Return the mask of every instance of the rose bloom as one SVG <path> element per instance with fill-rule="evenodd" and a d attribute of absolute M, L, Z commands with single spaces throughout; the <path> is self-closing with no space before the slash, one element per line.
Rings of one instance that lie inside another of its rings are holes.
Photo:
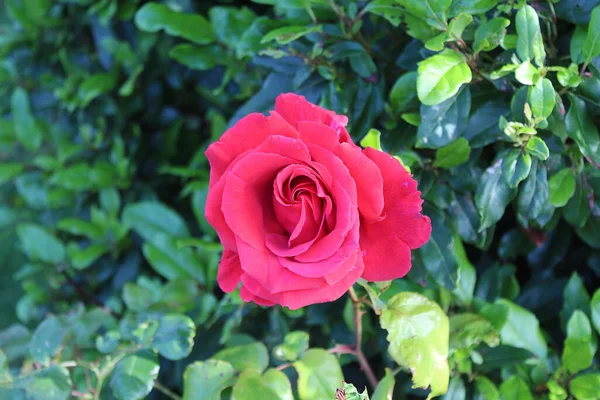
<path fill-rule="evenodd" d="M 231 292 L 241 283 L 240 295 L 243 300 L 267 306 L 278 304 L 293 309 L 338 299 L 361 277 L 368 281 L 382 281 L 403 277 L 411 267 L 411 251 L 427 242 L 431 231 L 430 218 L 421 214 L 422 201 L 416 182 L 397 160 L 388 154 L 371 148 L 362 149 L 354 144 L 345 127 L 349 119 L 310 103 L 303 97 L 293 94 L 282 94 L 276 100 L 275 110 L 268 116 L 256 113 L 244 117 L 207 149 L 206 154 L 211 166 L 209 189 L 205 213 L 208 222 L 215 228 L 224 247 L 217 278 L 222 291 Z"/>

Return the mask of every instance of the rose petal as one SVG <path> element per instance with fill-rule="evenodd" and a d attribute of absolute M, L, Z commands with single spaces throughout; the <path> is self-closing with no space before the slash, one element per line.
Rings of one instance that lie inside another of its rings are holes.
<path fill-rule="evenodd" d="M 243 271 L 241 268 L 238 254 L 232 251 L 224 249 L 217 273 L 217 281 L 221 289 L 227 293 L 235 290 L 240 281 Z"/>
<path fill-rule="evenodd" d="M 255 302 L 257 305 L 262 306 L 272 306 L 276 304 L 272 302 L 264 299 L 255 295 L 246 288 L 247 287 L 242 286 L 240 292 L 240 296 L 244 302 Z"/>
<path fill-rule="evenodd" d="M 363 259 L 365 264 L 365 268 L 362 277 L 366 280 L 372 282 L 391 280 L 403 277 L 408 273 L 411 267 L 411 252 L 409 247 L 399 238 L 389 234 L 389 231 L 383 234 L 379 229 L 365 228 L 361 227 L 361 246 L 363 249 Z M 371 227 L 378 224 L 372 224 Z M 368 244 L 363 246 L 364 243 Z"/>
<path fill-rule="evenodd" d="M 221 209 L 224 188 L 225 186 L 225 180 L 221 179 L 209 190 L 205 207 L 205 216 L 210 225 L 215 229 L 224 248 L 235 251 L 236 249 L 236 245 L 235 236 L 231 229 L 227 223 Z"/>

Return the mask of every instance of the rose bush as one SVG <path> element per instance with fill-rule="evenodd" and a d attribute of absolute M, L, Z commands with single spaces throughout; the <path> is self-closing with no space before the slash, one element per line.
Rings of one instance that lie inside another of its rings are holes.
<path fill-rule="evenodd" d="M 426 243 L 431 233 L 430 218 L 421 214 L 422 201 L 416 182 L 399 162 L 390 155 L 372 148 L 362 149 L 354 144 L 345 127 L 349 119 L 310 103 L 304 97 L 293 94 L 283 94 L 277 98 L 275 108 L 268 116 L 256 113 L 244 117 L 207 149 L 206 154 L 211 166 L 209 190 L 205 217 L 218 233 L 224 248 L 217 279 L 220 287 L 230 293 L 242 282 L 240 294 L 243 300 L 263 305 L 281 304 L 294 310 L 310 304 L 332 301 L 340 297 L 361 277 L 369 281 L 382 281 L 403 277 L 411 268 L 411 251 Z"/>

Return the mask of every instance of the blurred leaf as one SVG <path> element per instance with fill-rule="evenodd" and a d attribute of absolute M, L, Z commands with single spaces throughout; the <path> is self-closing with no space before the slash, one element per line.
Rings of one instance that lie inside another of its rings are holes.
<path fill-rule="evenodd" d="M 517 190 L 511 189 L 503 175 L 502 160 L 498 160 L 484 172 L 475 195 L 475 201 L 480 217 L 480 225 L 479 230 L 480 232 L 498 222 L 504 214 L 505 208 L 517 194 Z"/>
<path fill-rule="evenodd" d="M 160 317 L 158 328 L 152 342 L 153 347 L 158 351 L 160 355 L 169 360 L 179 360 L 189 355 L 192 349 L 194 342 L 195 331 L 196 331 L 194 322 L 187 316 L 179 314 L 171 314 Z"/>
<path fill-rule="evenodd" d="M 390 92 L 390 104 L 395 113 L 402 113 L 418 106 L 417 89 L 417 71 L 411 71 L 405 73 L 398 78 L 394 84 Z"/>
<path fill-rule="evenodd" d="M 530 138 L 527 143 L 525 149 L 531 156 L 537 157 L 540 161 L 544 161 L 548 159 L 549 155 L 549 150 L 547 146 L 543 140 L 538 137 L 534 137 Z"/>
<path fill-rule="evenodd" d="M 269 355 L 266 346 L 262 343 L 258 342 L 254 342 L 249 344 L 226 348 L 218 352 L 211 357 L 212 359 L 225 361 L 233 367 L 235 371 L 242 371 L 248 369 L 254 369 L 261 373 L 268 367 L 269 361 Z"/>
<path fill-rule="evenodd" d="M 52 357 L 54 357 L 59 351 L 61 347 L 64 333 L 64 329 L 62 324 L 55 316 L 49 316 L 37 327 L 33 334 L 29 347 L 29 351 L 33 360 L 43 365 L 48 365 Z"/>
<path fill-rule="evenodd" d="M 517 12 L 516 19 L 516 29 L 518 37 L 517 46 L 517 54 L 521 61 L 535 61 L 538 66 L 542 66 L 545 59 L 545 51 L 537 13 L 533 7 L 526 5 Z"/>
<path fill-rule="evenodd" d="M 243 371 L 233 388 L 232 395 L 232 400 L 292 400 L 294 399 L 290 382 L 284 373 L 275 369 L 269 369 L 262 375 L 256 370 L 250 369 Z"/>
<path fill-rule="evenodd" d="M 157 355 L 147 350 L 141 350 L 134 354 L 131 354 L 120 360 L 116 366 L 110 378 L 110 386 L 115 397 L 120 400 L 135 400 L 144 398 L 149 394 L 153 387 L 154 380 L 158 377 L 159 367 L 158 359 Z"/>
<path fill-rule="evenodd" d="M 202 362 L 197 361 L 189 365 L 186 369 L 183 377 L 184 383 L 183 400 L 195 400 L 200 398 L 208 400 L 220 400 L 222 390 L 232 385 L 235 372 L 229 363 L 222 361 L 212 359 Z"/>
<path fill-rule="evenodd" d="M 502 383 L 500 387 L 500 393 L 503 399 L 526 400 L 535 400 L 527 384 L 520 376 L 514 375 L 509 378 Z"/>
<path fill-rule="evenodd" d="M 571 169 L 565 168 L 560 171 L 550 178 L 549 183 L 550 196 L 549 199 L 551 204 L 556 207 L 561 207 L 567 204 L 568 200 L 572 197 L 575 191 L 575 177 Z"/>
<path fill-rule="evenodd" d="M 452 16 L 459 14 L 457 13 L 478 14 L 482 14 L 488 11 L 493 8 L 498 4 L 499 0 L 453 0 L 449 11 L 449 15 Z"/>
<path fill-rule="evenodd" d="M 59 264 L 65 261 L 65 249 L 63 244 L 56 237 L 41 226 L 29 223 L 24 223 L 17 226 L 17 232 L 23 249 L 30 259 L 37 260 L 53 264 Z"/>
<path fill-rule="evenodd" d="M 178 278 L 185 277 L 190 278 L 197 282 L 201 283 L 205 283 L 204 269 L 200 261 L 191 248 L 179 248 L 174 238 L 158 232 L 153 235 L 152 242 L 143 243 L 143 254 L 155 271 L 167 279 L 172 280 Z"/>
<path fill-rule="evenodd" d="M 484 376 L 481 376 L 475 379 L 475 388 L 473 396 L 473 400 L 501 400 L 500 393 L 497 388 L 492 381 Z"/>
<path fill-rule="evenodd" d="M 569 320 L 567 326 L 567 337 L 565 341 L 564 349 L 561 360 L 563 367 L 568 371 L 574 374 L 591 366 L 597 347 L 596 339 L 593 334 L 591 325 L 587 316 L 581 310 L 575 310 Z"/>
<path fill-rule="evenodd" d="M 518 211 L 530 220 L 534 220 L 550 209 L 554 210 L 549 199 L 550 194 L 546 168 L 542 163 L 535 159 L 532 159 L 532 170 L 527 178 L 524 182 L 519 192 L 518 203 Z"/>
<path fill-rule="evenodd" d="M 123 212 L 123 222 L 131 227 L 141 236 L 146 240 L 152 242 L 157 235 L 163 233 L 177 237 L 188 237 L 190 235 L 185 222 L 175 211 L 160 203 L 156 202 L 142 202 L 127 205 Z"/>
<path fill-rule="evenodd" d="M 388 351 L 394 360 L 400 365 L 411 370 L 413 377 L 413 387 L 424 388 L 431 386 L 431 392 L 430 397 L 445 393 L 448 389 L 449 380 L 448 349 L 449 322 L 447 317 L 437 304 L 421 294 L 408 292 L 403 292 L 397 294 L 387 302 L 387 306 L 383 309 L 380 321 L 381 325 L 388 333 L 387 338 L 390 344 Z"/>
<path fill-rule="evenodd" d="M 468 313 L 463 313 L 450 316 L 450 347 L 453 349 L 469 349 L 475 347 L 484 341 L 489 347 L 494 347 L 498 345 L 500 341 L 499 333 L 494 328 L 490 321 L 476 314 Z"/>
<path fill-rule="evenodd" d="M 597 290 L 596 290 L 591 300 L 590 306 L 591 310 L 591 319 L 592 323 L 596 329 L 599 335 L 600 333 L 600 289 L 599 289 Z"/>
<path fill-rule="evenodd" d="M 567 323 L 571 318 L 574 311 L 579 310 L 590 316 L 590 297 L 579 274 L 574 272 L 564 288 L 563 293 L 563 305 L 560 312 L 561 326 L 564 331 L 567 326 Z"/>
<path fill-rule="evenodd" d="M 569 389 L 570 393 L 574 396 L 576 400 L 598 400 L 598 387 L 600 387 L 600 373 L 587 373 L 589 374 L 580 375 L 571 380 L 569 384 Z"/>
<path fill-rule="evenodd" d="M 580 98 L 574 95 L 569 94 L 569 99 L 571 104 L 565 120 L 568 135 L 576 142 L 583 155 L 589 158 L 596 163 L 600 165 L 600 139 L 598 131 L 587 110 L 585 102 Z"/>
<path fill-rule="evenodd" d="M 459 377 L 451 377 L 448 390 L 445 395 L 441 397 L 441 399 L 448 400 L 467 400 L 466 388 L 463 379 Z"/>
<path fill-rule="evenodd" d="M 417 88 L 418 98 L 424 105 L 431 106 L 441 103 L 455 95 L 459 90 L 462 84 L 471 82 L 472 76 L 471 71 L 462 55 L 450 50 L 446 50 L 440 53 L 420 62 L 418 67 Z"/>
<path fill-rule="evenodd" d="M 135 13 L 135 23 L 139 30 L 150 32 L 156 32 L 163 30 L 170 35 L 184 38 L 200 45 L 207 44 L 214 42 L 217 38 L 215 31 L 210 23 L 203 16 L 195 14 L 188 14 L 174 11 L 164 4 L 153 2 L 148 2 Z"/>
<path fill-rule="evenodd" d="M 446 27 L 444 22 L 448 19 L 447 12 L 451 4 L 451 0 L 428 0 L 425 2 L 417 0 L 395 0 L 407 9 L 407 11 L 415 17 L 425 22 L 436 29 L 442 30 Z"/>
<path fill-rule="evenodd" d="M 298 395 L 301 400 L 324 399 L 334 398 L 337 388 L 343 383 L 343 376 L 342 371 L 336 356 L 322 349 L 309 349 L 300 360 L 294 362 L 294 366 L 298 374 Z"/>
<path fill-rule="evenodd" d="M 477 296 L 486 300 L 492 302 L 499 298 L 505 298 L 513 301 L 518 295 L 519 291 L 519 284 L 515 274 L 516 269 L 513 265 L 507 264 L 509 265 L 503 265 L 488 267 L 478 278 L 476 293 Z"/>
<path fill-rule="evenodd" d="M 526 361 L 531 359 L 534 355 L 530 351 L 520 348 L 509 346 L 502 345 L 492 348 L 479 348 L 478 351 L 482 356 L 485 362 L 479 367 L 483 371 L 489 371 L 501 368 L 515 366 Z"/>
<path fill-rule="evenodd" d="M 538 117 L 544 119 L 548 118 L 552 113 L 556 102 L 555 97 L 556 94 L 553 86 L 550 80 L 545 78 L 538 81 L 536 84 L 529 88 L 528 101 L 531 107 L 534 118 Z"/>
<path fill-rule="evenodd" d="M 71 378 L 67 369 L 58 365 L 53 365 L 48 368 L 43 370 L 20 383 L 15 386 L 24 388 L 27 395 L 27 399 L 36 400 L 66 400 L 71 398 L 71 391 L 72 383 Z"/>
<path fill-rule="evenodd" d="M 0 185 L 1 185 L 11 180 L 22 172 L 24 168 L 24 165 L 20 163 L 4 163 L 0 165 Z"/>
<path fill-rule="evenodd" d="M 584 58 L 582 54 L 583 45 L 586 40 L 587 36 L 587 27 L 582 25 L 577 25 L 573 34 L 571 38 L 570 45 L 570 53 L 571 59 L 574 63 L 579 64 L 585 62 Z"/>
<path fill-rule="evenodd" d="M 43 135 L 32 114 L 30 105 L 30 101 L 27 92 L 21 87 L 15 89 L 11 98 L 11 107 L 15 134 L 18 139 L 23 145 L 27 149 L 31 151 L 36 151 L 40 148 L 43 139 Z"/>
<path fill-rule="evenodd" d="M 582 179 L 578 177 L 576 184 L 574 194 L 562 210 L 562 213 L 566 221 L 578 228 L 583 228 L 591 215 L 588 199 L 589 192 L 587 192 Z"/>
<path fill-rule="evenodd" d="M 379 384 L 374 392 L 373 392 L 371 400 L 391 400 L 395 385 L 395 381 L 393 373 L 390 369 L 386 368 L 384 378 L 380 380 Z"/>
<path fill-rule="evenodd" d="M 204 71 L 211 69 L 225 60 L 222 49 L 217 46 L 208 46 L 200 47 L 190 44 L 180 44 L 170 49 L 169 56 L 189 68 Z"/>
<path fill-rule="evenodd" d="M 531 169 L 531 158 L 529 154 L 523 152 L 519 149 L 512 149 L 504 157 L 502 161 L 502 173 L 508 186 L 513 189 L 518 187 L 519 183 L 528 177 Z"/>
<path fill-rule="evenodd" d="M 589 63 L 592 59 L 600 54 L 600 7 L 596 6 L 591 13 L 591 17 L 588 28 L 586 37 L 581 50 L 585 63 Z"/>
<path fill-rule="evenodd" d="M 530 61 L 526 61 L 521 64 L 515 69 L 515 77 L 521 84 L 526 85 L 533 85 L 537 83 L 540 77 L 539 71 Z"/>
<path fill-rule="evenodd" d="M 220 42 L 225 44 L 231 48 L 236 48 L 242 36 L 246 30 L 252 23 L 256 16 L 249 8 L 244 7 L 240 8 L 216 6 L 212 6 L 209 11 L 209 17 L 212 25 Z"/>
<path fill-rule="evenodd" d="M 261 43 L 267 43 L 275 40 L 278 44 L 284 45 L 292 42 L 310 33 L 321 32 L 322 28 L 321 24 L 316 26 L 288 26 L 276 29 L 269 32 L 262 38 Z"/>
<path fill-rule="evenodd" d="M 436 157 L 433 165 L 440 168 L 451 168 L 464 163 L 468 161 L 471 150 L 467 140 L 462 137 L 444 147 L 439 149 L 436 153 Z"/>
<path fill-rule="evenodd" d="M 284 361 L 294 361 L 301 357 L 308 348 L 309 346 L 309 333 L 302 331 L 294 331 L 285 335 L 283 344 L 276 346 L 273 350 L 273 355 L 277 358 Z"/>
<path fill-rule="evenodd" d="M 495 18 L 482 22 L 475 31 L 475 39 L 473 44 L 473 48 L 476 53 L 483 51 L 489 52 L 498 47 L 502 41 L 506 33 L 506 29 L 510 24 L 510 20 L 503 18 Z"/>

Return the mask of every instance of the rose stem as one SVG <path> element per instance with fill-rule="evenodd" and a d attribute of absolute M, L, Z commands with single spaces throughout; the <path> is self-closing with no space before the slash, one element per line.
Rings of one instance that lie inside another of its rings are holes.
<path fill-rule="evenodd" d="M 362 338 L 362 317 L 365 313 L 361 308 L 361 303 L 352 286 L 348 291 L 354 307 L 355 342 L 355 354 L 369 382 L 373 388 L 376 388 L 379 382 L 372 369 L 361 348 Z"/>

